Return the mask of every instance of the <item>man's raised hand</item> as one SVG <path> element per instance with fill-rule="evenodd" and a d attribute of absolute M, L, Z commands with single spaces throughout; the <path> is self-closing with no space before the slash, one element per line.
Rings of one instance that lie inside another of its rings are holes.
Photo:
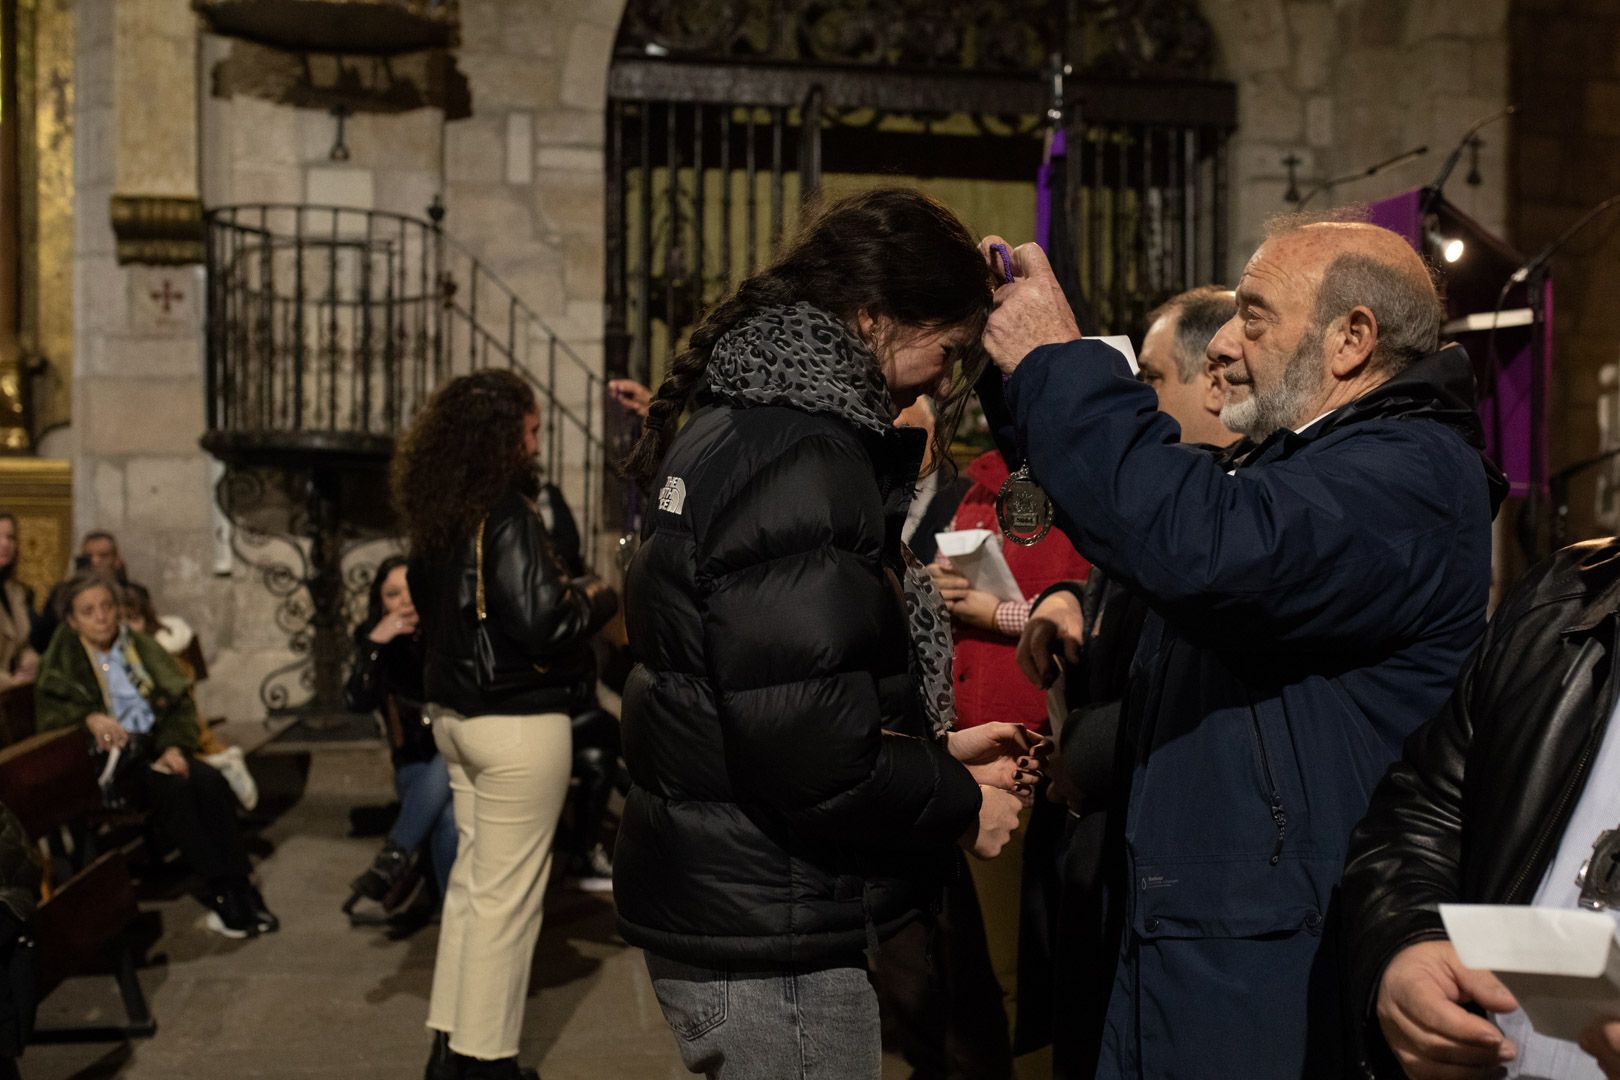
<path fill-rule="evenodd" d="M 1002 375 L 1011 375 L 1029 353 L 1040 346 L 1074 341 L 1081 336 L 1075 318 L 1044 252 L 1036 243 L 1026 243 L 1012 250 L 1014 281 L 996 288 L 995 307 L 986 326 L 983 341 L 987 352 Z M 1006 243 L 999 237 L 991 234 L 981 241 L 980 249 L 989 263 L 1000 272 L 999 262 L 991 250 L 992 245 Z"/>

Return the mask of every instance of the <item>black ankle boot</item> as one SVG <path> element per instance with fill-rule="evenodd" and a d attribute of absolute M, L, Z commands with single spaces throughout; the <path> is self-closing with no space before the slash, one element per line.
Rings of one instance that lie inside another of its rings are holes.
<path fill-rule="evenodd" d="M 374 901 L 383 902 L 409 871 L 411 864 L 411 854 L 403 849 L 389 844 L 377 855 L 371 867 L 356 879 L 351 886 L 354 893 Z"/>
<path fill-rule="evenodd" d="M 537 1070 L 520 1066 L 516 1057 L 493 1060 L 477 1059 L 453 1052 L 451 1056 L 456 1070 L 452 1075 L 458 1080 L 540 1080 Z"/>
<path fill-rule="evenodd" d="M 459 1080 L 459 1074 L 454 1058 L 456 1057 L 449 1048 L 448 1033 L 441 1031 L 435 1031 L 433 1044 L 424 1075 L 424 1080 Z"/>

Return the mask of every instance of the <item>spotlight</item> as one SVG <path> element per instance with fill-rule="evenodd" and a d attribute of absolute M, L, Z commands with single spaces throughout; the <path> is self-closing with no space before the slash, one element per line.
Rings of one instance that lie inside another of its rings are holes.
<path fill-rule="evenodd" d="M 1450 264 L 1458 262 L 1462 257 L 1465 251 L 1465 243 L 1462 239 L 1453 237 L 1449 238 L 1443 235 L 1434 228 L 1430 228 L 1427 232 L 1426 237 L 1429 243 L 1441 256 L 1446 263 Z"/>

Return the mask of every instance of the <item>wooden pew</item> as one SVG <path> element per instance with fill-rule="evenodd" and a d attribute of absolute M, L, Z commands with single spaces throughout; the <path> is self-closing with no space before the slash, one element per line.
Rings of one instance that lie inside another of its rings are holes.
<path fill-rule="evenodd" d="M 9 746 L 35 734 L 35 687 L 31 684 L 10 688 L 0 693 L 0 747 Z"/>
<path fill-rule="evenodd" d="M 81 827 L 101 811 L 102 805 L 87 734 L 81 727 L 38 734 L 0 750 L 0 801 L 16 814 L 30 838 L 50 837 L 66 828 L 74 831 L 74 874 L 57 885 L 35 914 L 33 933 L 37 946 L 36 1000 L 42 1000 L 67 978 L 110 960 L 126 1013 L 125 1024 L 35 1031 L 34 1042 L 120 1041 L 155 1034 L 156 1027 L 138 979 L 127 933 L 139 912 L 123 851 L 94 852 L 94 829 Z"/>

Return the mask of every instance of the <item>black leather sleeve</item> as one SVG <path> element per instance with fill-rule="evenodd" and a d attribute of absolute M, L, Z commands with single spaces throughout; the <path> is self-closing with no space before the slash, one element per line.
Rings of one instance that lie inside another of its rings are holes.
<path fill-rule="evenodd" d="M 382 647 L 367 636 L 372 628 L 370 624 L 363 624 L 355 633 L 355 652 L 353 668 L 344 687 L 344 702 L 347 709 L 354 712 L 365 713 L 381 707 L 384 696 L 378 661 Z"/>
<path fill-rule="evenodd" d="M 525 508 L 490 518 L 490 527 L 485 539 L 485 586 L 487 615 L 503 636 L 533 660 L 542 661 L 574 650 L 600 628 L 616 611 L 616 596 L 604 589 L 594 599 L 568 577 L 565 567 L 549 548 L 542 522 Z"/>
<path fill-rule="evenodd" d="M 1377 1049 L 1382 1045 L 1372 1013 L 1384 970 L 1400 950 L 1419 941 L 1446 937 L 1437 905 L 1459 900 L 1462 888 L 1462 848 L 1466 765 L 1480 725 L 1488 722 L 1495 704 L 1484 691 L 1485 673 L 1518 661 L 1504 645 L 1524 616 L 1539 579 L 1533 574 L 1505 601 L 1480 644 L 1464 666 L 1455 691 L 1439 714 L 1408 737 L 1402 754 L 1375 789 L 1367 814 L 1352 835 L 1342 890 L 1351 1009 L 1359 1010 L 1362 1032 Z"/>

